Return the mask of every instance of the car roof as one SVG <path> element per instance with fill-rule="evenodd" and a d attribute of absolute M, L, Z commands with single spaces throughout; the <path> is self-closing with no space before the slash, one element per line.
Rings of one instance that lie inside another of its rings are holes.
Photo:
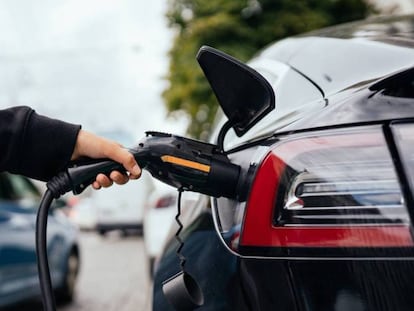
<path fill-rule="evenodd" d="M 414 66 L 414 15 L 394 17 L 380 17 L 323 29 L 283 40 L 269 46 L 255 57 L 262 58 L 267 58 L 285 63 L 306 77 L 319 87 L 326 97 L 332 94 L 349 87 L 363 83 L 373 81 Z"/>

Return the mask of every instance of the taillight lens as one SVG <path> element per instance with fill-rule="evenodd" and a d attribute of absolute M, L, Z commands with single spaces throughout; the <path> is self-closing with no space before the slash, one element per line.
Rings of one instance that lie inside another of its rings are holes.
<path fill-rule="evenodd" d="M 414 246 L 410 230 L 410 220 L 398 177 L 381 127 L 373 126 L 335 130 L 327 133 L 323 131 L 292 136 L 282 139 L 263 160 L 257 171 L 246 206 L 240 241 L 240 246 L 269 247 L 401 247 Z"/>

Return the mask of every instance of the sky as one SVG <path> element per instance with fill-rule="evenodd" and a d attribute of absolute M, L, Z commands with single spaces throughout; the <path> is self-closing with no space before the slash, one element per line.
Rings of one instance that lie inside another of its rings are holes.
<path fill-rule="evenodd" d="M 84 129 L 99 133 L 119 130 L 128 132 L 139 140 L 147 129 L 183 134 L 188 121 L 184 118 L 173 118 L 165 119 L 166 113 L 161 95 L 167 84 L 164 78 L 168 70 L 167 53 L 172 43 L 173 33 L 167 26 L 165 15 L 167 0 L 67 0 L 63 1 L 47 0 L 38 1 L 26 0 L 0 0 L 0 108 L 19 105 L 27 105 L 33 108 L 39 113 L 82 125 Z"/>

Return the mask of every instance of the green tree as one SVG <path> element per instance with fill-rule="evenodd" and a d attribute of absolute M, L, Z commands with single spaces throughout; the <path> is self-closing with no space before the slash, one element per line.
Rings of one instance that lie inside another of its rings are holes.
<path fill-rule="evenodd" d="M 195 58 L 198 49 L 203 45 L 209 45 L 225 52 L 243 61 L 247 60 L 257 51 L 271 42 L 293 35 L 343 22 L 365 18 L 373 9 L 363 0 L 169 0 L 169 7 L 167 15 L 170 26 L 176 30 L 174 42 L 169 54 L 170 60 L 170 66 L 168 75 L 169 87 L 164 91 L 163 95 L 168 111 L 173 112 L 179 110 L 184 110 L 193 118 L 187 133 L 198 138 L 204 138 L 209 129 L 218 107 L 217 102 Z"/>

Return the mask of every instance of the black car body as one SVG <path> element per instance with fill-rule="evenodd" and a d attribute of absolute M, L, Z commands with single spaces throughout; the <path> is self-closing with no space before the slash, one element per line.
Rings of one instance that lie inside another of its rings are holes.
<path fill-rule="evenodd" d="M 224 146 L 229 158 L 240 166 L 246 181 L 245 197 L 238 200 L 201 196 L 197 204 L 183 212 L 181 219 L 185 229 L 179 234 L 184 243 L 182 253 L 186 258 L 185 269 L 200 284 L 205 302 L 196 310 L 299 310 L 303 311 L 342 310 L 414 310 L 414 241 L 412 228 L 414 209 L 414 16 L 373 19 L 331 28 L 280 41 L 262 51 L 248 64 L 264 76 L 273 88 L 276 98 L 276 108 L 240 137 L 231 131 L 226 135 Z M 162 283 L 180 270 L 180 261 L 176 255 L 177 243 L 173 236 L 159 261 L 154 281 L 153 310 L 174 310 L 162 292 Z"/>

